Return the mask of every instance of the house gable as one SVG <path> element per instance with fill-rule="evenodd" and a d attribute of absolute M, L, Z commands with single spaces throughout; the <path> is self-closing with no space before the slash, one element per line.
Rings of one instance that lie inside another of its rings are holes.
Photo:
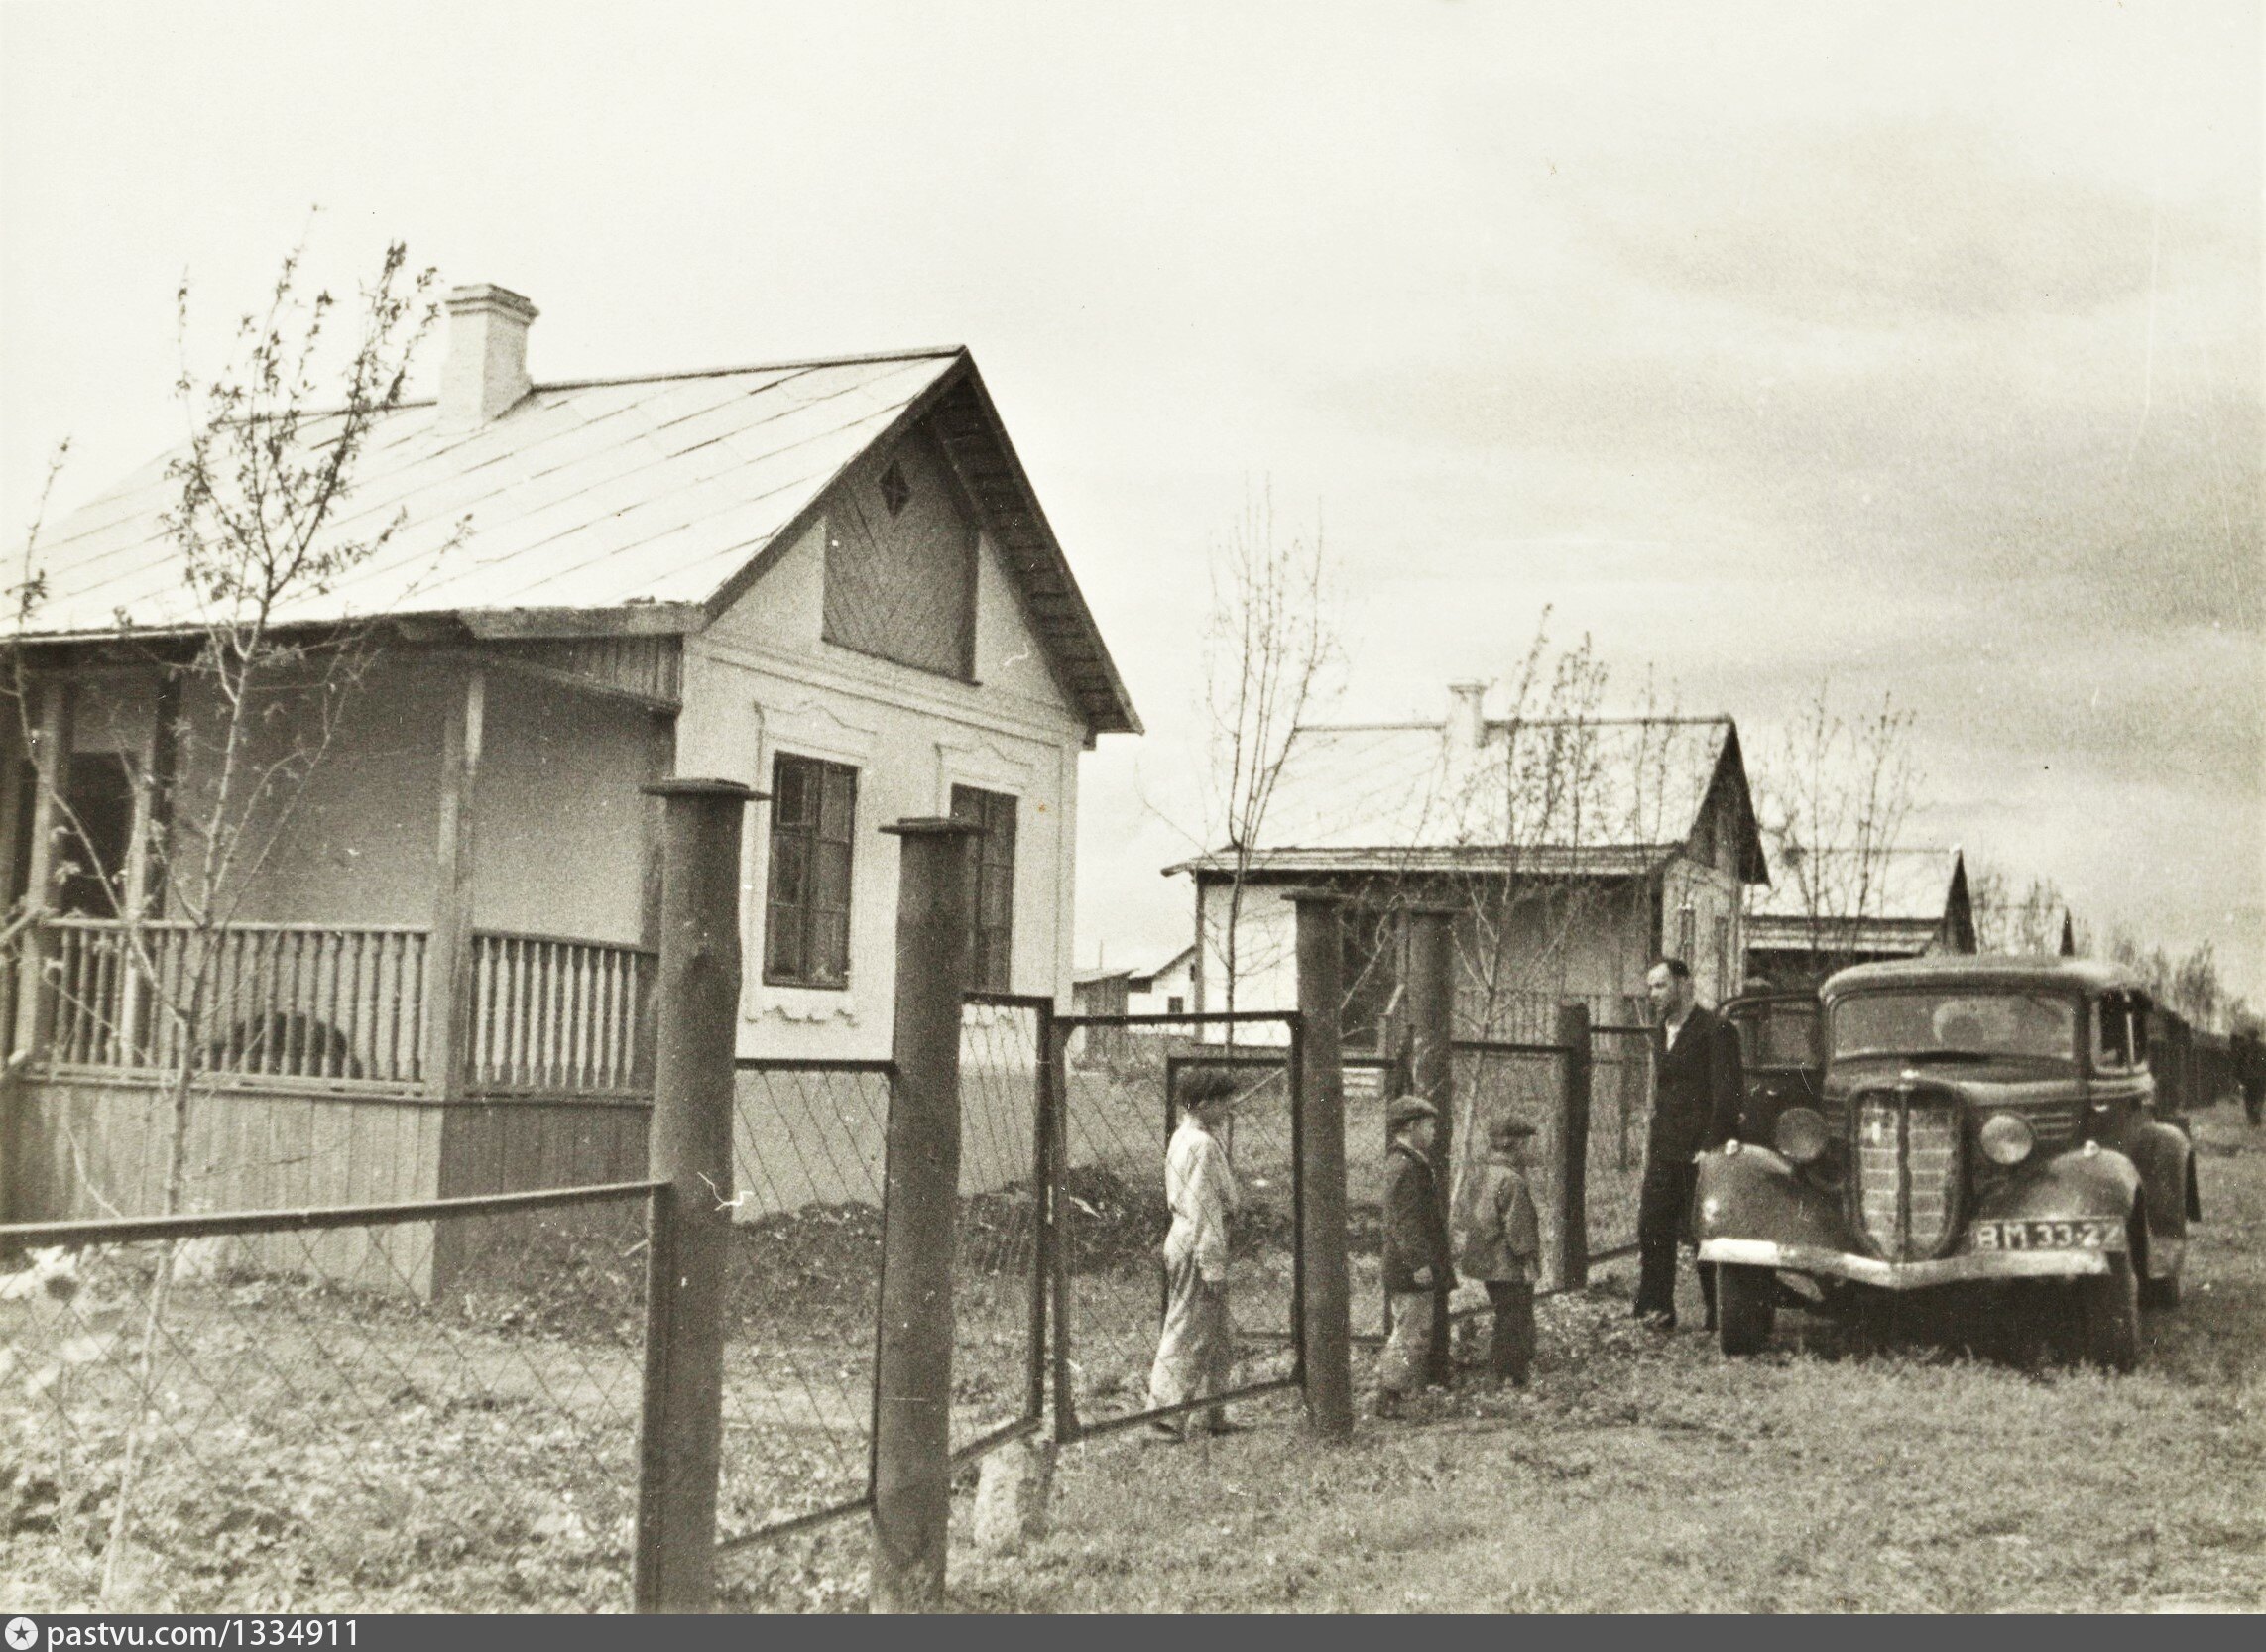
<path fill-rule="evenodd" d="M 974 679 L 977 584 L 977 524 L 948 465 L 924 428 L 916 425 L 831 489 L 826 497 L 821 635 L 826 644 L 963 681 Z"/>

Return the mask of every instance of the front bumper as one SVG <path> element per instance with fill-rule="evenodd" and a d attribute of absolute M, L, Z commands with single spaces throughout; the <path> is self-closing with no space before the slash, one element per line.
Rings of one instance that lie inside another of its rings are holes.
<path fill-rule="evenodd" d="M 2100 1276 L 2110 1271 L 2113 1257 L 2125 1254 L 2124 1230 L 2137 1190 L 2137 1175 L 2124 1155 L 2105 1151 L 2088 1155 L 2073 1150 L 2051 1156 L 1973 1198 L 1962 1219 L 1964 1229 L 1953 1253 L 1923 1260 L 1889 1261 L 1866 1253 L 1850 1230 L 1840 1193 L 1813 1184 L 1771 1149 L 1743 1143 L 1735 1151 L 1703 1153 L 1699 1161 L 1696 1221 L 1701 1260 L 1829 1277 L 1899 1291 L 1975 1281 Z M 2098 1221 L 2111 1230 L 2105 1244 L 2018 1249 L 1970 1249 L 1976 1221 Z"/>
<path fill-rule="evenodd" d="M 1891 1262 L 1818 1245 L 1785 1244 L 1759 1239 L 1712 1239 L 1701 1241 L 1700 1260 L 1837 1277 L 1891 1290 L 1908 1290 L 1968 1281 L 2075 1277 L 2105 1274 L 2110 1270 L 2109 1257 L 2122 1251 L 2083 1249 L 2047 1251 L 1971 1252 L 1920 1261 Z"/>

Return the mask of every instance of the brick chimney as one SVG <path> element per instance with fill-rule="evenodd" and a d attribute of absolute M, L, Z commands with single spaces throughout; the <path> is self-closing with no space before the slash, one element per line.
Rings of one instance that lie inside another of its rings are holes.
<path fill-rule="evenodd" d="M 1446 728 L 1447 742 L 1452 749 L 1464 752 L 1476 752 L 1485 742 L 1484 700 L 1488 685 L 1484 681 L 1465 680 L 1449 684 L 1449 704 Z"/>
<path fill-rule="evenodd" d="M 527 368 L 527 335 L 538 312 L 528 298 L 495 285 L 480 284 L 451 290 L 445 299 L 449 322 L 446 352 L 442 364 L 439 406 L 442 421 L 457 425 L 476 425 L 497 417 L 524 398 L 533 387 Z"/>

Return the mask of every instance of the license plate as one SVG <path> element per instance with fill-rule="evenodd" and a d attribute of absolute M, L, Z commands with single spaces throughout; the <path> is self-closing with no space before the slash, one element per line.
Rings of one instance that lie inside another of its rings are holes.
<path fill-rule="evenodd" d="M 2072 1220 L 2012 1220 L 1975 1222 L 1970 1226 L 1971 1245 L 1975 1251 L 2003 1251 L 2087 1249 L 2094 1250 L 2109 1248 L 2118 1233 L 2118 1224 L 2108 1219 L 2076 1219 Z"/>

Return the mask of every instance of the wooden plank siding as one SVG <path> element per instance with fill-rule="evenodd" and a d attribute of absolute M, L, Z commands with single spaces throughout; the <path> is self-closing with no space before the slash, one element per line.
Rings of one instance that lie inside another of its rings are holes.
<path fill-rule="evenodd" d="M 638 1179 L 646 1173 L 649 1107 L 638 1103 L 519 1101 L 488 1104 L 471 1102 L 429 1110 L 438 1132 L 435 1154 L 440 1173 L 437 1197 L 458 1197 Z M 436 1236 L 430 1288 L 437 1294 L 530 1284 L 529 1270 L 557 1266 L 574 1244 L 616 1244 L 632 1223 L 642 1228 L 643 1208 L 610 1205 L 457 1221 L 445 1225 Z"/>
<path fill-rule="evenodd" d="M 183 1158 L 182 1210 L 204 1212 L 298 1208 L 421 1199 L 437 1196 L 442 1110 L 417 1103 L 257 1091 L 201 1093 L 192 1105 Z M 30 1078 L 23 1082 L 17 1105 L 21 1151 L 5 1198 L 9 1221 L 85 1220 L 163 1214 L 173 1099 L 155 1087 Z M 360 1229 L 229 1240 L 223 1265 L 257 1271 L 317 1274 L 335 1283 L 389 1292 L 431 1290 L 432 1224 L 410 1224 L 389 1234 L 381 1248 Z"/>

